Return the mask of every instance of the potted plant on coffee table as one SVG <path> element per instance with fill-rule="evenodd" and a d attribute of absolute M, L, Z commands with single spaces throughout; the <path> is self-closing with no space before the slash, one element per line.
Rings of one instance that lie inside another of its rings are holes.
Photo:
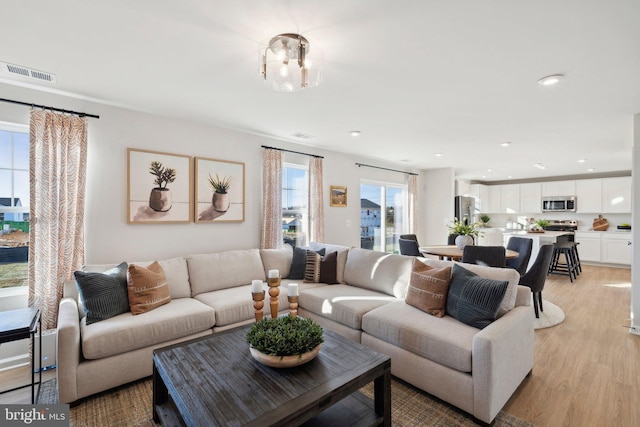
<path fill-rule="evenodd" d="M 259 362 L 268 366 L 281 368 L 297 366 L 306 363 L 316 357 L 324 340 L 322 327 L 311 319 L 307 319 L 296 316 L 285 315 L 274 319 L 265 318 L 254 324 L 246 335 L 246 339 L 250 346 L 251 355 Z"/>

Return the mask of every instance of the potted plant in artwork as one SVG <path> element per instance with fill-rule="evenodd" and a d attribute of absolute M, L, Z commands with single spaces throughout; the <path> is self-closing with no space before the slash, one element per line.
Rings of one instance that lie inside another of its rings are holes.
<path fill-rule="evenodd" d="M 478 224 L 474 223 L 467 224 L 457 218 L 454 218 L 454 221 L 448 226 L 450 234 L 454 234 L 457 235 L 455 242 L 456 246 L 460 249 L 462 249 L 467 245 L 474 245 L 474 237 L 478 237 L 479 233 L 477 228 Z"/>
<path fill-rule="evenodd" d="M 214 179 L 209 173 L 208 180 L 211 187 L 214 191 L 212 198 L 212 203 L 214 211 L 222 212 L 226 212 L 230 205 L 229 195 L 228 192 L 230 187 L 231 181 L 231 177 L 226 177 L 220 178 L 217 173 Z"/>
<path fill-rule="evenodd" d="M 164 167 L 162 163 L 157 161 L 152 161 L 150 165 L 149 172 L 156 177 L 154 181 L 155 186 L 151 191 L 149 202 L 149 207 L 153 210 L 159 212 L 165 212 L 170 210 L 172 205 L 172 199 L 171 192 L 167 187 L 168 184 L 174 182 L 176 178 L 176 170 L 173 168 Z"/>
<path fill-rule="evenodd" d="M 255 360 L 265 365 L 278 368 L 297 366 L 308 362 L 317 356 L 324 341 L 322 327 L 311 319 L 296 316 L 286 315 L 275 318 L 265 318 L 254 324 L 246 335 L 246 339 L 250 346 L 250 351 Z"/>

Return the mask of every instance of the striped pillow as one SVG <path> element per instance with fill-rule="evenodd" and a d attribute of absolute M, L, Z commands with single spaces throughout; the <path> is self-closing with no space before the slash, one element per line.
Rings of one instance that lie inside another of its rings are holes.
<path fill-rule="evenodd" d="M 464 323 L 477 328 L 482 329 L 487 326 L 495 320 L 509 282 L 489 279 L 480 276 L 454 263 L 452 271 L 451 282 L 447 299 L 446 313 Z"/>
<path fill-rule="evenodd" d="M 311 283 L 320 283 L 333 284 L 337 283 L 337 252 L 330 253 L 324 257 L 320 254 L 310 250 L 307 250 L 305 275 L 303 281 Z"/>
<path fill-rule="evenodd" d="M 103 273 L 76 271 L 74 277 L 85 313 L 87 325 L 101 321 L 129 311 L 129 304 L 127 292 L 127 263 L 123 262 L 118 266 Z"/>
<path fill-rule="evenodd" d="M 171 299 L 168 284 L 163 269 L 156 260 L 146 268 L 132 264 L 128 266 L 127 277 L 129 304 L 132 314 L 137 315 L 154 309 L 162 305 L 169 303 Z"/>

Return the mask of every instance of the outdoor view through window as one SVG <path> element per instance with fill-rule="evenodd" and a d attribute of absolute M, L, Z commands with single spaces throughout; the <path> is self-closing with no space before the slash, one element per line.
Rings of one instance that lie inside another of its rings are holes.
<path fill-rule="evenodd" d="M 307 242 L 308 230 L 308 171 L 307 167 L 285 164 L 283 168 L 282 185 L 282 226 L 284 243 L 288 243 L 294 246 L 305 246 L 310 242 Z"/>
<path fill-rule="evenodd" d="M 361 235 L 361 248 L 393 253 L 399 253 L 398 239 L 400 235 L 408 233 L 408 211 L 407 207 L 408 194 L 407 187 L 399 185 L 370 183 L 361 183 L 360 189 L 361 199 L 361 213 L 360 217 Z"/>
<path fill-rule="evenodd" d="M 30 200 L 29 183 L 29 133 L 0 128 L 0 289 L 27 285 L 28 275 L 29 213 Z"/>

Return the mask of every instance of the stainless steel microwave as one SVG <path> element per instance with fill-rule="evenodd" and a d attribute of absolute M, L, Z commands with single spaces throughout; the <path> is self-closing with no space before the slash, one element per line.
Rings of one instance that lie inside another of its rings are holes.
<path fill-rule="evenodd" d="M 575 196 L 556 196 L 552 197 L 542 197 L 542 212 L 576 212 L 577 205 Z"/>

